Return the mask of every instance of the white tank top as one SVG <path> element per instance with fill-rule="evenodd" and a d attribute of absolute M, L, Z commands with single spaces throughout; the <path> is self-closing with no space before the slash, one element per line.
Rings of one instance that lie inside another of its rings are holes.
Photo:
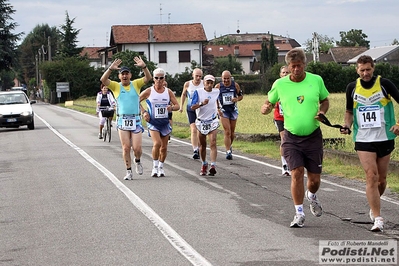
<path fill-rule="evenodd" d="M 192 80 L 191 80 L 187 89 L 187 97 L 188 101 L 187 103 L 187 107 L 191 107 L 192 103 L 192 98 L 195 90 L 198 89 L 203 89 L 204 87 L 203 80 L 201 80 L 199 85 L 194 85 Z"/>

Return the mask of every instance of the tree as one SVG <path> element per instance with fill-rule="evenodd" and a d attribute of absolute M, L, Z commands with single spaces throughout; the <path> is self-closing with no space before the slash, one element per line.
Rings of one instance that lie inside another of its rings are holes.
<path fill-rule="evenodd" d="M 347 32 L 343 31 L 340 32 L 341 41 L 338 41 L 337 44 L 338 46 L 349 47 L 355 47 L 360 46 L 369 48 L 370 47 L 369 43 L 371 42 L 365 39 L 369 37 L 361 31 L 363 30 L 353 29 L 351 29 L 351 30 Z"/>
<path fill-rule="evenodd" d="M 61 26 L 59 31 L 60 37 L 60 47 L 57 54 L 57 58 L 61 58 L 78 57 L 80 56 L 80 53 L 83 49 L 83 47 L 77 47 L 77 38 L 80 31 L 80 29 L 78 30 L 74 28 L 73 27 L 73 23 L 74 25 L 75 18 L 71 20 L 67 11 L 66 12 L 66 17 L 65 24 Z"/>
<path fill-rule="evenodd" d="M 274 66 L 277 62 L 278 64 L 278 55 L 277 48 L 275 47 L 273 35 L 271 35 L 269 47 L 269 52 L 268 50 L 269 56 L 268 55 L 270 66 Z"/>
<path fill-rule="evenodd" d="M 261 52 L 260 65 L 260 69 L 262 74 L 266 74 L 265 73 L 270 63 L 269 58 L 269 56 L 268 47 L 267 42 L 265 38 L 262 42 L 261 47 Z"/>
<path fill-rule="evenodd" d="M 392 43 L 391 45 L 399 45 L 399 41 L 395 38 Z"/>
<path fill-rule="evenodd" d="M 12 22 L 13 20 L 11 16 L 15 11 L 11 5 L 9 4 L 7 0 L 0 0 L 0 70 L 9 70 L 14 67 L 17 63 L 17 43 L 23 33 L 13 34 L 12 31 L 19 25 L 15 22 Z"/>
<path fill-rule="evenodd" d="M 57 46 L 58 38 L 58 31 L 56 27 L 51 27 L 47 24 L 43 24 L 41 25 L 37 25 L 26 37 L 21 44 L 18 49 L 19 53 L 19 57 L 20 71 L 22 74 L 24 82 L 28 84 L 31 79 L 33 78 L 37 79 L 36 70 L 36 66 L 40 64 L 45 61 L 48 61 L 49 57 L 53 58 L 55 55 Z M 48 45 L 49 43 L 49 37 L 50 39 L 50 50 Z"/>
<path fill-rule="evenodd" d="M 330 48 L 334 47 L 334 46 L 336 42 L 334 38 L 333 37 L 329 37 L 326 35 L 324 35 L 316 33 L 316 36 L 318 40 L 319 44 L 319 52 L 327 54 Z M 312 53 L 312 39 L 307 39 L 303 45 L 306 48 L 304 49 L 306 53 Z"/>
<path fill-rule="evenodd" d="M 243 70 L 242 67 L 242 63 L 239 61 L 238 61 L 236 57 L 234 57 L 230 54 L 226 57 L 221 57 L 215 58 L 214 63 L 215 68 L 215 73 L 221 73 L 225 70 L 231 71 L 229 72 L 232 74 L 241 74 Z"/>

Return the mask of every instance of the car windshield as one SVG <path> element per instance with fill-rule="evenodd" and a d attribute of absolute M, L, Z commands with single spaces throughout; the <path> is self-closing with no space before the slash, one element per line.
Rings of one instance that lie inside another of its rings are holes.
<path fill-rule="evenodd" d="M 0 95 L 0 105 L 17 104 L 24 104 L 28 103 L 27 99 L 23 94 L 19 93 L 14 93 L 16 94 L 10 94 Z"/>

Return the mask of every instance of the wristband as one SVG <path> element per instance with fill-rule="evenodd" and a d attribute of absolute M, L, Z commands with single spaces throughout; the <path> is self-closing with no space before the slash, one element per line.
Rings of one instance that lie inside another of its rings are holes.
<path fill-rule="evenodd" d="M 141 69 L 146 69 L 148 67 L 146 66 Z"/>

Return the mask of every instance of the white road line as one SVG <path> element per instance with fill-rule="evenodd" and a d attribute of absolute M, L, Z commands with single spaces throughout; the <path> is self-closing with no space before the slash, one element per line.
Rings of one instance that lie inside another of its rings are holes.
<path fill-rule="evenodd" d="M 211 266 L 212 264 L 201 255 L 192 247 L 148 205 L 140 198 L 128 188 L 116 177 L 108 169 L 103 166 L 84 151 L 73 143 L 60 133 L 53 128 L 49 123 L 35 113 L 35 116 L 41 120 L 51 131 L 72 148 L 77 151 L 80 155 L 93 165 L 99 170 L 129 199 L 132 204 L 152 222 L 170 243 L 173 247 L 185 257 L 192 265 L 199 266 Z"/>

